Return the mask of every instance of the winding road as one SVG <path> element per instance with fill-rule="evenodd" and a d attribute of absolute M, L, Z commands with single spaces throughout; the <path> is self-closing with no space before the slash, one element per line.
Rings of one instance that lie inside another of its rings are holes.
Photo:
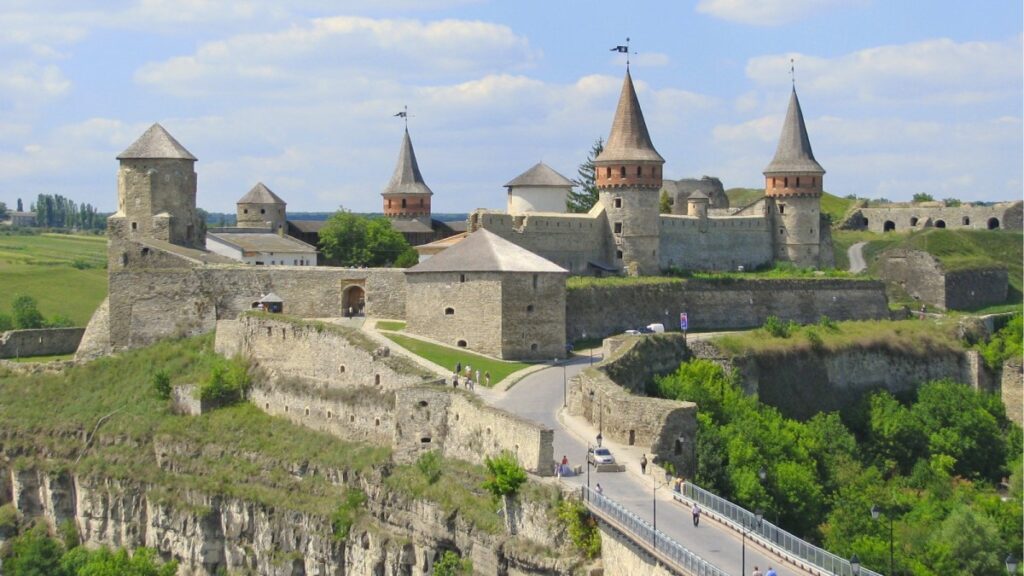
<path fill-rule="evenodd" d="M 863 247 L 868 243 L 863 241 L 862 242 L 858 242 L 849 247 L 847 252 L 849 263 L 849 272 L 854 273 L 859 273 L 865 270 L 867 266 L 863 254 Z"/>

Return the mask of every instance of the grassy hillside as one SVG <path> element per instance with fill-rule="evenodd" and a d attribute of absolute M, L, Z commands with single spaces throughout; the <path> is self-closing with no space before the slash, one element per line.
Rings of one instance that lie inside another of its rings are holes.
<path fill-rule="evenodd" d="M 50 317 L 60 314 L 71 318 L 75 324 L 84 326 L 107 293 L 106 250 L 106 238 L 102 236 L 87 236 L 56 234 L 36 235 L 0 235 L 0 310 L 9 311 L 14 294 L 26 294 L 35 297 L 44 316 Z"/>
<path fill-rule="evenodd" d="M 839 223 L 846 212 L 852 204 L 852 200 L 835 196 L 825 192 L 821 199 L 821 211 L 831 217 L 833 223 Z M 729 199 L 731 207 L 736 208 L 742 207 L 755 201 L 765 194 L 763 189 L 740 188 L 732 188 L 725 191 Z"/>

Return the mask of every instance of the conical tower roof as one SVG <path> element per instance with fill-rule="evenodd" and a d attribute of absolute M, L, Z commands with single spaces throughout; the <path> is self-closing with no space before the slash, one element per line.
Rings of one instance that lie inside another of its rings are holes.
<path fill-rule="evenodd" d="M 629 70 L 627 69 L 610 134 L 602 152 L 594 161 L 599 162 L 622 162 L 643 161 L 664 162 L 663 158 L 655 149 L 651 141 Z"/>
<path fill-rule="evenodd" d="M 505 187 L 573 187 L 573 182 L 542 162 L 538 163 L 506 184 Z"/>
<path fill-rule="evenodd" d="M 260 181 L 246 194 L 236 202 L 239 204 L 277 204 L 286 205 L 285 201 L 279 197 Z"/>
<path fill-rule="evenodd" d="M 797 172 L 804 173 L 817 173 L 822 174 L 826 172 L 815 159 L 813 153 L 807 132 L 800 104 L 794 88 L 791 94 L 789 105 L 776 152 L 772 161 L 764 170 L 764 174 Z"/>
<path fill-rule="evenodd" d="M 381 195 L 399 194 L 410 195 L 432 195 L 430 188 L 426 185 L 420 172 L 409 134 L 406 128 L 397 164 L 389 183 Z"/>
<path fill-rule="evenodd" d="M 158 123 L 155 123 L 145 132 L 139 138 L 116 158 L 120 160 L 127 159 L 180 159 L 196 161 L 197 159 L 186 149 Z"/>

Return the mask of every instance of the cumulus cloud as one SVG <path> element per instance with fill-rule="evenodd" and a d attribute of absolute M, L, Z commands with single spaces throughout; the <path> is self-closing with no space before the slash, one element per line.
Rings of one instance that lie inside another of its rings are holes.
<path fill-rule="evenodd" d="M 698 12 L 727 21 L 755 26 L 775 26 L 803 19 L 825 10 L 839 7 L 864 4 L 863 0 L 700 0 L 696 8 Z"/>
<path fill-rule="evenodd" d="M 746 76 L 762 87 L 782 87 L 789 83 L 790 58 L 796 61 L 800 91 L 843 100 L 850 99 L 867 103 L 898 103 L 960 105 L 984 102 L 1010 97 L 1019 100 L 1021 83 L 1024 76 L 1024 46 L 1021 35 L 1008 40 L 960 42 L 942 38 L 906 44 L 874 47 L 831 58 L 796 53 L 760 56 L 750 59 L 746 68 Z"/>

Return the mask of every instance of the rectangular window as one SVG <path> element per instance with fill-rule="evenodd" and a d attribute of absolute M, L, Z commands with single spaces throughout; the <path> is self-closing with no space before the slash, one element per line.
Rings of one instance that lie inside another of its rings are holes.
<path fill-rule="evenodd" d="M 622 206 L 622 199 L 618 197 L 614 199 L 614 207 L 617 208 L 621 208 Z"/>
<path fill-rule="evenodd" d="M 622 223 L 620 222 L 615 222 L 614 225 L 614 233 L 619 234 L 623 233 L 622 232 Z"/>

